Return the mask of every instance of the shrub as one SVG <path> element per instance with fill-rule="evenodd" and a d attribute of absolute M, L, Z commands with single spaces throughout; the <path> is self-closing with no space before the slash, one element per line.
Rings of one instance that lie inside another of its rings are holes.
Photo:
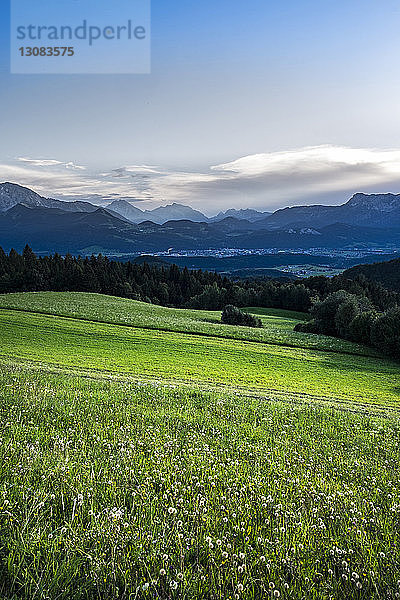
<path fill-rule="evenodd" d="M 310 333 L 317 334 L 321 333 L 320 328 L 318 324 L 315 320 L 308 320 L 310 321 L 300 322 L 295 326 L 294 331 L 299 332 L 306 333 Z"/>
<path fill-rule="evenodd" d="M 237 307 L 232 305 L 226 305 L 222 312 L 221 318 L 221 322 L 225 324 L 236 325 L 241 325 L 251 327 L 262 327 L 262 323 L 261 319 L 253 315 L 246 313 L 242 311 Z"/>

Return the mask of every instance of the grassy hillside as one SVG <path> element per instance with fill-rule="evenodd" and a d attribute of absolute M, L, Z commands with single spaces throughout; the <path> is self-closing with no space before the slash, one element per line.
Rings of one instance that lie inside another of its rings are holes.
<path fill-rule="evenodd" d="M 167 308 L 127 299 L 91 293 L 47 292 L 39 293 L 17 293 L 0 295 L 0 308 L 9 308 L 32 312 L 72 317 L 87 320 L 175 332 L 204 334 L 211 336 L 262 342 L 304 348 L 311 348 L 344 353 L 378 356 L 377 352 L 371 348 L 330 337 L 304 334 L 292 331 L 299 321 L 309 318 L 305 313 L 272 309 L 252 308 L 248 310 L 262 317 L 264 329 L 256 329 L 224 325 L 220 323 L 221 312 Z"/>
<path fill-rule="evenodd" d="M 1 310 L 0 315 L 0 326 L 2 333 L 0 344 L 0 355 L 21 359 L 38 361 L 48 364 L 107 371 L 168 380 L 178 380 L 219 385 L 223 384 L 242 388 L 271 389 L 366 402 L 383 402 L 396 403 L 399 397 L 400 373 L 397 363 L 386 360 L 244 341 L 163 331 L 154 331 L 142 328 L 98 323 L 17 311 Z"/>
<path fill-rule="evenodd" d="M 365 354 L 363 348 L 348 343 L 341 351 L 340 341 L 292 333 L 292 326 L 306 316 L 297 313 L 249 308 L 264 320 L 263 331 L 218 324 L 220 313 L 175 310 L 94 294 L 40 293 L 0 296 L 0 599 L 5 600 L 119 600 L 133 598 L 140 600 L 259 600 L 263 598 L 330 600 L 395 598 L 399 588 L 400 540 L 400 409 L 400 369 L 398 363 Z"/>

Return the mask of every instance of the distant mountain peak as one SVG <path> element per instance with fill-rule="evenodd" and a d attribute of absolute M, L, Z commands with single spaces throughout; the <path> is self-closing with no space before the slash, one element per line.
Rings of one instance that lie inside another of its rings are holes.
<path fill-rule="evenodd" d="M 368 208 L 381 211 L 385 211 L 400 207 L 400 194 L 385 193 L 383 194 L 375 194 L 355 193 L 344 206 L 358 207 L 363 208 Z"/>
<path fill-rule="evenodd" d="M 25 204 L 33 206 L 39 206 L 43 205 L 43 198 L 35 192 L 21 185 L 9 182 L 0 183 L 0 211 L 4 211 L 18 204 Z"/>
<path fill-rule="evenodd" d="M 255 222 L 263 219 L 273 214 L 269 212 L 261 212 L 254 209 L 234 209 L 232 208 L 221 212 L 210 220 L 214 222 L 218 222 L 228 217 L 232 217 L 241 220 L 246 220 L 250 222 Z"/>
<path fill-rule="evenodd" d="M 87 202 L 80 201 L 74 202 L 66 202 L 59 200 L 44 197 L 28 188 L 14 183 L 6 182 L 0 184 L 0 212 L 4 212 L 18 204 L 22 204 L 30 208 L 38 207 L 45 208 L 57 208 L 69 212 L 93 212 L 97 207 Z"/>
<path fill-rule="evenodd" d="M 190 220 L 193 222 L 207 222 L 208 220 L 206 216 L 200 212 L 188 206 L 174 202 L 170 204 L 158 207 L 151 210 L 142 210 L 128 202 L 123 200 L 114 200 L 108 207 L 128 219 L 133 223 L 139 223 L 146 220 L 150 221 L 156 224 L 163 224 L 171 220 Z"/>
<path fill-rule="evenodd" d="M 35 194 L 38 195 L 30 189 L 22 185 L 10 182 L 5 182 L 0 184 L 0 193 L 3 193 L 3 189 L 5 191 L 15 190 L 16 191 L 24 191 L 31 194 Z"/>

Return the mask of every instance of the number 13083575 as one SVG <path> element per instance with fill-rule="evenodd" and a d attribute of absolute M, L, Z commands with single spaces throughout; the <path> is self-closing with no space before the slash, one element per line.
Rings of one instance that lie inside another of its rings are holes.
<path fill-rule="evenodd" d="M 21 56 L 30 57 L 30 56 L 39 57 L 37 56 L 45 57 L 45 56 L 49 57 L 70 56 L 68 57 L 74 56 L 74 47 L 32 47 L 29 46 L 25 47 L 20 47 L 19 52 Z"/>

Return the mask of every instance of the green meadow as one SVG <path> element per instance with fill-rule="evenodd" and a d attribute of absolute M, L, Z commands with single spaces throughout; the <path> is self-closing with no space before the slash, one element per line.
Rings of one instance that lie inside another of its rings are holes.
<path fill-rule="evenodd" d="M 368 347 L 329 337 L 294 332 L 293 327 L 299 322 L 308 318 L 307 314 L 290 311 L 257 308 L 247 309 L 262 317 L 264 329 L 256 329 L 224 325 L 220 323 L 221 312 L 167 308 L 126 299 L 91 293 L 47 292 L 32 293 L 0 295 L 0 308 L 71 317 L 78 319 L 158 330 L 192 334 L 197 333 L 203 335 L 262 342 L 297 347 L 373 356 L 377 356 L 376 351 Z"/>
<path fill-rule="evenodd" d="M 338 340 L 292 332 L 294 325 L 307 315 L 269 309 L 248 308 L 263 319 L 262 331 L 219 324 L 220 313 L 166 308 L 97 294 L 49 293 L 6 294 L 0 297 L 0 599 L 153 599 L 256 600 L 266 598 L 303 599 L 400 598 L 400 410 L 400 366 L 364 347 Z"/>

